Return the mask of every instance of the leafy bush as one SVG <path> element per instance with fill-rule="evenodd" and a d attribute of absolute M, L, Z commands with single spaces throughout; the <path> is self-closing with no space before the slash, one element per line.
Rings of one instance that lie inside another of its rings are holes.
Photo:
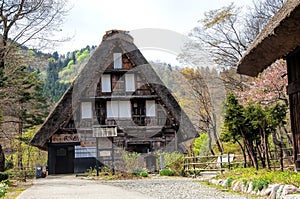
<path fill-rule="evenodd" d="M 7 191 L 7 185 L 4 183 L 0 183 L 0 197 L 6 196 L 5 195 Z"/>
<path fill-rule="evenodd" d="M 146 169 L 142 169 L 139 175 L 142 177 L 148 177 L 148 170 Z"/>
<path fill-rule="evenodd" d="M 190 170 L 188 171 L 189 175 L 197 175 L 197 176 L 201 175 L 201 170 L 197 169 L 193 170 Z"/>
<path fill-rule="evenodd" d="M 134 174 L 139 175 L 140 172 L 143 166 L 139 160 L 140 160 L 141 154 L 134 152 L 132 153 L 126 152 L 125 151 L 123 155 L 122 153 L 122 158 L 123 166 L 118 169 L 120 169 L 125 171 L 126 172 Z"/>
<path fill-rule="evenodd" d="M 174 175 L 182 175 L 183 173 L 183 155 L 177 152 L 167 153 L 169 152 L 158 152 L 156 153 L 157 157 L 157 164 L 159 165 L 161 164 L 160 159 L 161 154 L 163 154 L 164 158 L 164 160 L 165 166 L 169 168 L 174 171 Z"/>
<path fill-rule="evenodd" d="M 166 169 L 163 169 L 158 173 L 162 176 L 174 176 L 175 172 L 173 171 L 169 168 L 164 168 Z"/>
<path fill-rule="evenodd" d="M 88 176 L 96 176 L 97 172 L 95 168 L 89 167 L 91 168 L 87 169 L 86 173 L 87 173 Z"/>
<path fill-rule="evenodd" d="M 142 171 L 142 169 L 140 168 L 133 168 L 131 173 L 135 176 L 139 176 Z"/>
<path fill-rule="evenodd" d="M 5 172 L 0 172 L 0 182 L 1 182 L 8 179 L 9 178 L 9 174 Z"/>
<path fill-rule="evenodd" d="M 257 191 L 257 190 L 261 191 L 263 188 L 267 188 L 269 184 L 269 181 L 260 178 L 260 179 L 253 180 L 253 189 Z"/>
<path fill-rule="evenodd" d="M 7 191 L 8 186 L 12 184 L 9 180 L 4 180 L 0 182 L 0 197 L 6 196 L 4 195 L 8 192 Z"/>
<path fill-rule="evenodd" d="M 200 136 L 195 139 L 193 143 L 193 149 L 192 147 L 193 152 L 195 155 L 196 156 L 202 155 L 206 155 L 210 152 L 209 151 L 208 145 L 209 147 L 208 141 L 209 143 L 208 139 L 208 135 L 205 133 L 201 133 Z"/>
<path fill-rule="evenodd" d="M 234 179 L 231 177 L 229 177 L 226 182 L 226 186 L 229 187 L 231 187 L 231 185 Z"/>
<path fill-rule="evenodd" d="M 27 179 L 31 179 L 35 177 L 36 175 L 36 171 L 32 169 L 25 169 L 23 170 L 11 170 L 7 171 L 10 178 L 13 179 L 22 181 L 26 181 Z"/>
<path fill-rule="evenodd" d="M 14 166 L 13 160 L 11 159 L 7 159 L 5 162 L 5 170 L 8 170 L 13 168 Z"/>

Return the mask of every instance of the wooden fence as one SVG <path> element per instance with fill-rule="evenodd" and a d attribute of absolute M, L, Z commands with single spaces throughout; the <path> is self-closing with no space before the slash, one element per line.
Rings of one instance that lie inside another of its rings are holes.
<path fill-rule="evenodd" d="M 184 157 L 184 170 L 185 174 L 189 174 L 198 175 L 202 172 L 205 171 L 211 171 L 222 172 L 226 169 L 230 169 L 229 170 L 237 165 L 242 165 L 239 167 L 243 167 L 246 164 L 242 155 L 228 154 L 223 154 L 219 155 L 202 156 L 188 157 Z"/>
<path fill-rule="evenodd" d="M 184 157 L 184 171 L 186 175 L 200 175 L 202 172 L 207 171 L 222 172 L 227 169 L 228 170 L 238 167 L 242 167 L 250 165 L 249 159 L 250 158 L 246 157 L 247 162 L 244 161 L 243 155 L 227 154 L 219 154 L 221 155 L 198 156 L 190 157 L 188 156 Z M 276 169 L 285 170 L 293 170 L 293 166 L 290 165 L 293 163 L 292 149 L 290 148 L 285 149 L 285 155 L 281 154 L 281 158 L 279 154 L 278 156 L 278 151 L 270 151 L 270 165 L 271 169 L 278 170 Z"/>

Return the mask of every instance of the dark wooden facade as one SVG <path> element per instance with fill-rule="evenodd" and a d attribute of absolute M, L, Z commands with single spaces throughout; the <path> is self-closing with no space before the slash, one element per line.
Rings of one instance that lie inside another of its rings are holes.
<path fill-rule="evenodd" d="M 283 58 L 287 61 L 288 81 L 287 91 L 289 96 L 291 128 L 293 136 L 294 158 L 296 171 L 300 171 L 300 35 L 300 0 L 287 0 L 283 7 L 278 11 L 249 47 L 244 55 L 238 64 L 238 73 L 253 76 L 257 76 L 262 71 L 278 59 Z"/>
<path fill-rule="evenodd" d="M 88 168 L 103 164 L 110 165 L 122 155 L 122 151 L 136 152 L 146 154 L 159 150 L 168 151 L 176 151 L 185 153 L 187 149 L 186 143 L 196 137 L 197 133 L 192 124 L 175 99 L 159 78 L 155 72 L 133 43 L 132 37 L 126 32 L 114 30 L 106 33 L 101 44 L 96 50 L 73 84 L 66 92 L 54 110 L 49 116 L 44 124 L 31 141 L 32 145 L 48 150 L 49 174 L 85 172 Z"/>
<path fill-rule="evenodd" d="M 286 57 L 288 73 L 288 85 L 287 90 L 289 97 L 290 113 L 291 123 L 291 127 L 293 134 L 294 155 L 295 165 L 295 166 L 298 172 L 300 168 L 300 47 L 297 48 L 297 49 L 292 52 Z"/>

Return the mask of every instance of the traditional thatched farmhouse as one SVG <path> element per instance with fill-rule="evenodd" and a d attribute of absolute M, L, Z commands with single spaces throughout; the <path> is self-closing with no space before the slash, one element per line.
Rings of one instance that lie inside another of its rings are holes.
<path fill-rule="evenodd" d="M 293 136 L 294 153 L 295 167 L 298 172 L 300 169 L 300 0 L 288 0 L 285 4 L 270 21 L 258 36 L 253 43 L 248 49 L 238 64 L 238 73 L 253 76 L 257 75 L 279 58 L 283 58 L 287 61 L 288 81 L 287 91 L 289 96 L 291 125 Z"/>
<path fill-rule="evenodd" d="M 49 174 L 83 172 L 96 165 L 96 156 L 100 164 L 109 164 L 120 156 L 120 150 L 143 153 L 149 153 L 157 150 L 187 152 L 186 143 L 193 139 L 197 134 L 191 122 L 170 92 L 165 86 L 139 50 L 133 43 L 133 39 L 126 31 L 112 30 L 106 32 L 100 45 L 92 55 L 74 82 L 68 89 L 50 115 L 31 141 L 30 144 L 48 151 L 48 160 Z"/>

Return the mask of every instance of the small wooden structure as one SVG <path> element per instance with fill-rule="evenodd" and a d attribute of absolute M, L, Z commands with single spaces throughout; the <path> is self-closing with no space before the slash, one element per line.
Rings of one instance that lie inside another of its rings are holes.
<path fill-rule="evenodd" d="M 279 58 L 283 58 L 287 61 L 288 81 L 287 91 L 289 96 L 291 125 L 293 136 L 294 157 L 295 163 L 295 168 L 298 172 L 300 169 L 300 0 L 287 0 L 283 7 L 279 10 L 260 33 L 246 52 L 238 64 L 238 73 L 253 76 L 257 75 Z"/>
<path fill-rule="evenodd" d="M 157 150 L 187 152 L 186 143 L 195 137 L 197 133 L 191 122 L 170 92 L 164 85 L 153 69 L 133 42 L 133 38 L 126 31 L 112 30 L 106 32 L 100 45 L 92 55 L 76 79 L 62 97 L 53 111 L 31 141 L 30 144 L 48 151 L 48 158 L 49 174 L 63 173 L 84 172 L 89 168 L 95 166 L 95 157 L 99 157 L 97 166 L 102 164 L 114 166 L 114 162 L 120 157 L 122 150 L 133 152 L 146 153 L 152 152 Z"/>

